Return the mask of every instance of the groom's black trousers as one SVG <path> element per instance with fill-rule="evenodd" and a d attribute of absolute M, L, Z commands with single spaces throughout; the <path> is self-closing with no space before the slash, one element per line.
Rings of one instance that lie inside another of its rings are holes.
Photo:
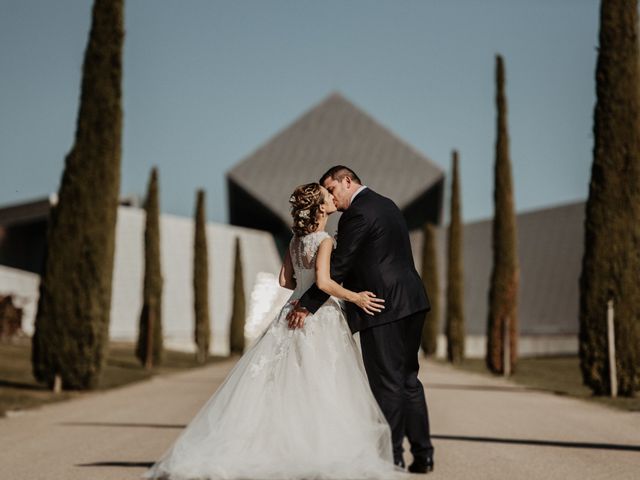
<path fill-rule="evenodd" d="M 423 387 L 418 378 L 418 351 L 420 346 L 425 313 L 422 311 L 399 320 L 360 331 L 360 340 L 365 368 L 372 391 L 391 428 L 395 463 L 402 459 L 402 444 L 405 434 L 409 440 L 414 458 L 424 462 L 427 456 L 433 455 L 433 448 L 430 438 L 429 420 Z"/>

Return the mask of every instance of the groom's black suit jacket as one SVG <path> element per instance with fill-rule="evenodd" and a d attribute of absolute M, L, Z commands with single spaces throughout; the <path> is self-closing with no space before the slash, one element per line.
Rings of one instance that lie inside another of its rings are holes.
<path fill-rule="evenodd" d="M 429 311 L 430 304 L 421 279 L 415 268 L 406 222 L 400 211 L 393 201 L 367 188 L 357 195 L 339 220 L 337 246 L 331 257 L 331 278 L 351 290 L 357 292 L 366 290 L 385 300 L 385 308 L 381 313 L 369 315 L 352 303 L 347 302 L 347 320 L 352 332 L 391 322 L 423 310 Z M 300 304 L 314 314 L 330 295 L 323 292 L 314 284 L 300 299 Z"/>

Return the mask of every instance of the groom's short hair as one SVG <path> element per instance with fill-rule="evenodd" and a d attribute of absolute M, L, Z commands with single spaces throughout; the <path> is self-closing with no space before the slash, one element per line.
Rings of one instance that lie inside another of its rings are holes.
<path fill-rule="evenodd" d="M 352 181 L 353 181 L 361 185 L 363 183 L 358 176 L 353 170 L 348 167 L 342 165 L 338 165 L 331 168 L 324 174 L 322 176 L 319 181 L 320 185 L 324 185 L 324 181 L 329 178 L 332 178 L 333 180 L 340 181 L 346 177 L 350 177 Z"/>

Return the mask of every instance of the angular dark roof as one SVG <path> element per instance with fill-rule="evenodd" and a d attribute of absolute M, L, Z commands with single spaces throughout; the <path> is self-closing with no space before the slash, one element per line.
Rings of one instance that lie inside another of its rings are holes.
<path fill-rule="evenodd" d="M 48 218 L 50 207 L 54 197 L 42 197 L 42 198 L 4 206 L 0 208 L 0 225 L 7 226 L 45 220 Z"/>
<path fill-rule="evenodd" d="M 362 179 L 364 183 L 380 193 L 393 199 L 401 209 L 409 205 L 426 191 L 443 179 L 444 173 L 435 163 L 409 145 L 339 94 L 334 93 L 303 115 L 292 124 L 227 172 L 228 179 L 236 184 L 272 211 L 288 225 L 290 221 L 288 198 L 293 189 L 300 184 L 315 181 L 330 167 L 337 164 L 344 164 L 354 169 Z"/>
<path fill-rule="evenodd" d="M 518 304 L 520 332 L 527 335 L 574 334 L 578 333 L 579 279 L 583 251 L 585 202 L 577 202 L 518 214 L 516 218 L 520 280 Z M 490 219 L 465 224 L 463 230 L 463 244 L 464 306 L 467 333 L 474 335 L 486 334 L 489 284 L 492 265 L 491 234 L 492 223 Z M 437 228 L 438 264 L 441 290 L 440 297 L 444 319 L 446 276 L 446 227 Z M 422 232 L 412 232 L 412 242 L 416 264 L 419 270 L 421 263 Z"/>
<path fill-rule="evenodd" d="M 47 220 L 51 206 L 57 203 L 58 199 L 57 193 L 53 193 L 46 197 L 41 197 L 37 199 L 6 205 L 0 207 L 0 225 L 5 226 L 9 226 Z M 131 205 L 138 206 L 139 200 L 134 194 L 127 196 L 120 196 L 119 205 Z"/>

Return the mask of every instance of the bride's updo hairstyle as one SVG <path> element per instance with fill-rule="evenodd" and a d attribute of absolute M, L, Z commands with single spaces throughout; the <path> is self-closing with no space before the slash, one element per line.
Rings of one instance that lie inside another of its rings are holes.
<path fill-rule="evenodd" d="M 293 219 L 292 230 L 296 236 L 303 236 L 316 231 L 318 227 L 317 213 L 319 212 L 321 206 L 324 202 L 324 196 L 320 184 L 316 183 L 310 183 L 297 187 L 294 191 L 289 200 L 291 207 L 291 212 Z"/>

